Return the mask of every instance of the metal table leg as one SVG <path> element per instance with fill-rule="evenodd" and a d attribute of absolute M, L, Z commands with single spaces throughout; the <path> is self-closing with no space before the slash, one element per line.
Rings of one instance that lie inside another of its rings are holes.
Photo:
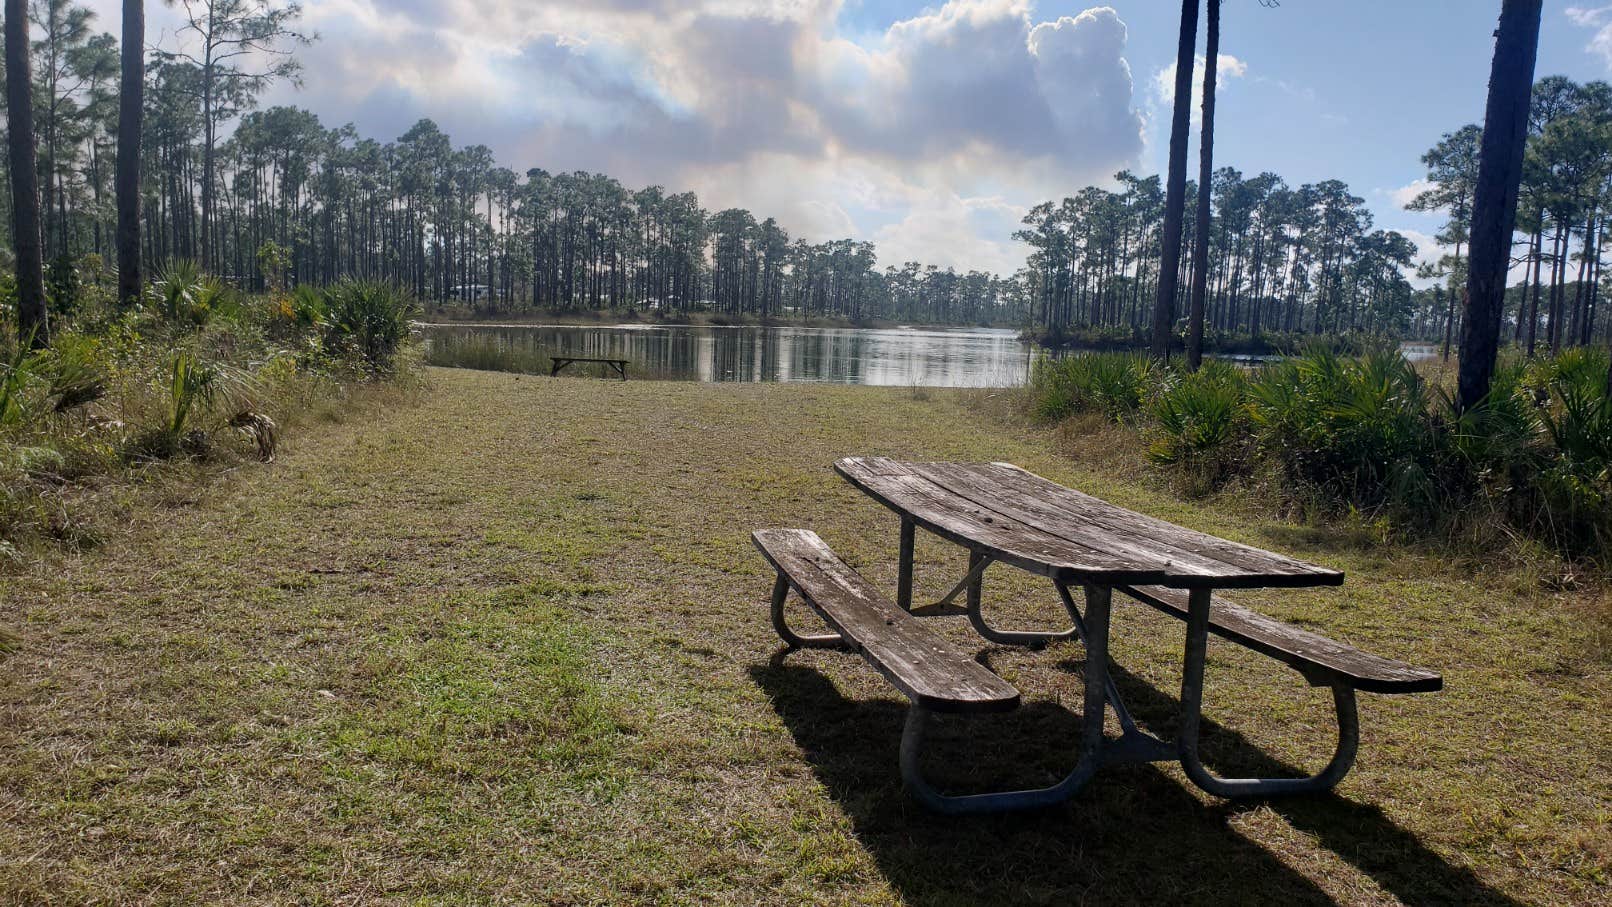
<path fill-rule="evenodd" d="M 1331 683 L 1338 726 L 1338 743 L 1331 761 L 1321 772 L 1306 778 L 1219 778 L 1210 773 L 1201 763 L 1198 752 L 1202 697 L 1212 590 L 1195 588 L 1190 592 L 1181 700 L 1182 716 L 1177 744 L 1181 763 L 1189 779 L 1203 790 L 1226 798 L 1259 797 L 1325 791 L 1339 783 L 1353 765 L 1358 745 L 1358 720 L 1354 689 L 1335 681 Z"/>
<path fill-rule="evenodd" d="M 771 601 L 771 618 L 775 630 L 787 645 L 794 649 L 809 648 L 847 648 L 847 643 L 839 634 L 811 635 L 803 636 L 795 632 L 788 626 L 784 611 L 784 606 L 790 587 L 787 579 L 783 573 L 779 572 L 773 590 Z"/>
<path fill-rule="evenodd" d="M 920 775 L 919 756 L 930 711 L 915 704 L 910 707 L 900 749 L 901 776 L 912 795 L 928 808 L 946 814 L 966 814 L 1036 808 L 1058 804 L 1070 798 L 1087 783 L 1104 761 L 1104 719 L 1109 686 L 1107 649 L 1112 589 L 1087 585 L 1085 589 L 1086 602 L 1087 654 L 1084 676 L 1085 695 L 1080 759 L 1072 771 L 1061 781 L 1046 788 L 968 795 L 943 795 L 936 790 Z"/>
<path fill-rule="evenodd" d="M 982 637 L 993 643 L 1040 648 L 1050 643 L 1075 638 L 1078 634 L 1077 628 L 1061 631 L 1019 631 L 1001 630 L 991 626 L 984 618 L 982 607 L 982 576 L 973 574 L 976 569 L 983 573 L 980 564 L 989 564 L 990 558 L 971 551 L 970 563 L 972 582 L 968 584 L 967 615 L 971 624 Z M 1071 614 L 1078 620 L 1078 612 L 1071 610 Z"/>

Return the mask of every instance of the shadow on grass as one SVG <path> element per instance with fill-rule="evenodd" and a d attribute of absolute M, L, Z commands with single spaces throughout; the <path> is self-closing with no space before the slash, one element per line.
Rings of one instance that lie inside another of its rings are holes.
<path fill-rule="evenodd" d="M 851 818 L 857 835 L 906 902 L 918 905 L 977 904 L 1060 904 L 1076 902 L 1326 904 L 1332 901 L 1314 882 L 1232 827 L 1242 808 L 1217 801 L 1205 805 L 1174 776 L 1150 764 L 1108 766 L 1067 805 L 1049 810 L 995 816 L 956 818 L 933 815 L 908 798 L 900 788 L 897 757 L 906 704 L 886 699 L 862 702 L 844 698 L 822 673 L 775 657 L 769 665 L 751 667 L 751 676 L 771 699 L 821 782 Z M 1045 786 L 1060 779 L 1073 765 L 1082 719 L 1058 704 L 1034 702 L 1009 715 L 938 720 L 926 746 L 925 773 L 944 792 L 965 792 Z M 1368 875 L 1406 904 L 1516 904 L 1463 869 L 1449 865 L 1375 808 L 1330 795 L 1269 803 L 1280 815 Z M 1272 775 L 1300 773 L 1256 751 L 1238 735 L 1205 721 L 1205 760 L 1231 772 Z M 1159 728 L 1172 724 L 1176 701 L 1117 669 L 1114 675 L 1135 715 Z"/>

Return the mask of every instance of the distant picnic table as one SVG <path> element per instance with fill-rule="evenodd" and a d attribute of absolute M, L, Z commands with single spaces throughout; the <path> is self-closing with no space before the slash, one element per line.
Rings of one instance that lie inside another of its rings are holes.
<path fill-rule="evenodd" d="M 760 530 L 753 541 L 778 572 L 771 601 L 776 632 L 792 647 L 849 648 L 859 652 L 911 701 L 900 751 L 901 772 L 910 792 L 930 809 L 953 814 L 1046 806 L 1072 797 L 1102 765 L 1117 762 L 1179 761 L 1194 784 L 1221 797 L 1261 796 L 1329 790 L 1353 765 L 1359 740 L 1355 692 L 1410 693 L 1442 689 L 1439 674 L 1368 653 L 1260 614 L 1215 594 L 1220 589 L 1287 588 L 1341 585 L 1342 572 L 1188 529 L 1110 504 L 1005 463 L 907 463 L 884 458 L 852 457 L 835 464 L 838 474 L 901 517 L 898 582 L 893 602 L 837 556 L 814 532 L 801 529 Z M 1037 648 L 1055 640 L 1078 639 L 1085 644 L 1084 725 L 1079 762 L 1067 777 L 1048 788 L 967 795 L 943 795 L 922 778 L 918 756 L 931 713 L 1005 712 L 1020 705 L 1019 691 L 918 620 L 938 616 L 965 616 L 980 635 L 991 642 Z M 1219 778 L 1203 767 L 1198 754 L 1207 637 L 1210 632 L 1291 666 L 1315 686 L 1331 688 L 1339 730 L 1334 756 L 1325 768 L 1308 778 Z M 1109 673 L 1110 611 L 1113 591 L 1187 622 L 1179 721 L 1173 744 L 1137 727 Z M 1073 625 L 1066 629 L 1025 632 L 993 628 L 983 614 L 983 574 L 998 562 L 1049 578 Z M 914 608 L 912 601 L 915 533 L 920 528 L 969 551 L 969 571 L 939 603 Z M 802 637 L 787 625 L 783 605 L 792 589 L 834 629 L 832 634 Z M 1122 729 L 1118 741 L 1105 739 L 1102 717 L 1111 706 Z M 1074 588 L 1084 597 L 1084 614 L 1075 600 Z M 953 604 L 966 591 L 966 605 Z"/>
<path fill-rule="evenodd" d="M 551 356 L 551 377 L 558 375 L 562 369 L 576 362 L 602 363 L 611 367 L 623 381 L 627 380 L 626 368 L 629 360 L 612 358 L 577 356 Z"/>

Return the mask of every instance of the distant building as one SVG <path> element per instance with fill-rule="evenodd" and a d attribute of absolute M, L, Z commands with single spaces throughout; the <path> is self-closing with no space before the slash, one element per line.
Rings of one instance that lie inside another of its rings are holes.
<path fill-rule="evenodd" d="M 449 299 L 458 299 L 473 302 L 494 298 L 497 294 L 494 290 L 486 285 L 475 284 L 450 287 L 447 294 Z"/>

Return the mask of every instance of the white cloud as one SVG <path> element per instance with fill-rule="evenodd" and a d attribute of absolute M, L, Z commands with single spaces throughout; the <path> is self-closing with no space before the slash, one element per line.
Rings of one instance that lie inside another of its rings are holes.
<path fill-rule="evenodd" d="M 1577 26 L 1596 30 L 1585 50 L 1600 56 L 1606 64 L 1608 70 L 1612 72 L 1612 5 L 1594 8 L 1578 7 L 1568 7 L 1564 14 Z"/>
<path fill-rule="evenodd" d="M 1027 248 L 1010 238 L 1024 210 L 1000 198 L 965 198 L 949 195 L 926 199 L 915 207 L 900 221 L 881 228 L 874 236 L 881 266 L 900 265 L 907 261 L 932 262 L 931 250 L 938 248 L 959 248 L 967 251 L 944 263 L 956 267 L 959 271 L 980 270 L 1007 276 L 1023 266 Z M 982 238 L 982 234 L 996 238 Z"/>
<path fill-rule="evenodd" d="M 1400 228 L 1395 231 L 1412 241 L 1417 249 L 1414 261 L 1416 265 L 1435 262 L 1448 251 L 1442 248 L 1432 234 L 1417 230 Z M 1407 275 L 1415 286 L 1421 287 L 1430 286 L 1435 281 L 1416 278 L 1413 271 Z"/>
<path fill-rule="evenodd" d="M 1127 59 L 1127 26 L 1113 9 L 1103 6 L 1040 22 L 1030 0 L 941 0 L 875 35 L 845 33 L 837 22 L 845 0 L 306 0 L 304 23 L 323 38 L 297 55 L 305 63 L 305 87 L 276 86 L 262 102 L 307 107 L 331 127 L 351 121 L 364 136 L 392 141 L 420 118 L 433 118 L 457 145 L 487 144 L 506 167 L 604 172 L 633 187 L 658 183 L 673 191 L 694 190 L 710 210 L 739 205 L 812 241 L 848 236 L 879 241 L 881 265 L 914 259 L 941 265 L 1010 272 L 1023 264 L 1023 250 L 1010 237 L 1023 211 L 1040 200 L 1061 197 L 1137 164 L 1143 149 L 1143 120 Z M 148 2 L 149 40 L 172 48 L 176 10 Z M 118 4 L 112 0 L 87 0 L 101 12 L 98 28 L 116 31 Z M 1221 57 L 1221 74 L 1232 79 L 1247 71 L 1239 59 Z"/>
<path fill-rule="evenodd" d="M 1155 73 L 1152 84 L 1152 89 L 1156 105 L 1165 110 L 1172 109 L 1175 99 L 1176 63 L 1172 62 Z M 1217 55 L 1216 75 L 1217 99 L 1232 79 L 1245 77 L 1248 70 L 1246 62 L 1232 55 L 1222 53 Z M 1207 69 L 1206 56 L 1196 54 L 1192 76 L 1192 89 L 1191 122 L 1196 123 L 1201 120 L 1204 75 Z"/>
<path fill-rule="evenodd" d="M 1418 195 L 1434 187 L 1432 183 L 1422 177 L 1405 186 L 1390 190 L 1381 190 L 1392 200 L 1396 207 L 1402 210 L 1409 210 L 1408 206 Z"/>

